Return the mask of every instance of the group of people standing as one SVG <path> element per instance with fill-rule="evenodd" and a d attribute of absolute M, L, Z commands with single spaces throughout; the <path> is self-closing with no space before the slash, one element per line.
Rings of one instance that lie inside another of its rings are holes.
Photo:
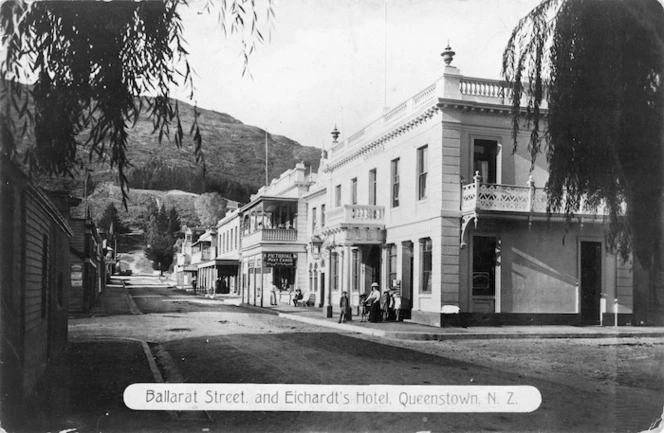
<path fill-rule="evenodd" d="M 392 320 L 401 321 L 401 313 L 402 303 L 400 294 L 391 290 L 387 289 L 381 294 L 378 283 L 372 283 L 370 295 L 364 294 L 360 295 L 361 321 L 378 322 Z M 346 320 L 346 316 L 350 306 L 346 292 L 343 292 L 340 302 L 341 315 L 339 321 L 341 322 Z"/>

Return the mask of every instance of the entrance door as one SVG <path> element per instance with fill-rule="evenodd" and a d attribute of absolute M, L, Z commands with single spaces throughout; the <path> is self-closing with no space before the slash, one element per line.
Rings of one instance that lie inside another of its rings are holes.
<path fill-rule="evenodd" d="M 496 299 L 496 256 L 497 238 L 493 236 L 473 236 L 472 269 L 472 284 L 473 312 L 491 313 L 496 311 L 495 305 Z"/>
<path fill-rule="evenodd" d="M 325 295 L 326 297 L 325 290 L 325 273 L 321 271 L 320 276 L 320 291 L 321 295 L 320 296 L 319 307 L 323 307 L 325 300 Z"/>
<path fill-rule="evenodd" d="M 413 242 L 402 242 L 402 281 L 401 285 L 402 307 L 404 310 L 404 318 L 409 319 L 411 314 L 413 295 L 413 266 L 414 262 L 413 253 Z"/>
<path fill-rule="evenodd" d="M 375 245 L 370 247 L 366 256 L 365 266 L 366 272 L 366 278 L 365 291 L 370 291 L 371 284 L 375 282 L 381 285 L 381 248 Z M 363 261 L 366 255 L 362 254 Z M 383 289 L 381 286 L 381 290 Z"/>
<path fill-rule="evenodd" d="M 602 290 L 602 271 L 601 267 L 602 263 L 602 259 L 601 242 L 581 241 L 581 280 L 580 284 L 581 288 L 581 318 L 583 322 L 596 324 L 599 323 L 600 298 Z"/>

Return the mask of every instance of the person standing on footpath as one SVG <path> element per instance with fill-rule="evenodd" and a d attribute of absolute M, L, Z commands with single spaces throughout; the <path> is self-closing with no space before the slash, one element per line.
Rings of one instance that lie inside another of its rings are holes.
<path fill-rule="evenodd" d="M 390 294 L 389 289 L 386 289 L 382 295 L 380 299 L 380 307 L 384 321 L 387 321 L 389 317 L 389 310 L 391 298 Z"/>
<path fill-rule="evenodd" d="M 277 287 L 274 283 L 271 288 L 270 305 L 275 306 L 277 305 L 277 292 L 278 288 Z"/>
<path fill-rule="evenodd" d="M 380 297 L 380 292 L 378 283 L 374 282 L 372 285 L 372 290 L 367 299 L 367 303 L 370 304 L 369 321 L 372 322 L 381 322 Z"/>
<path fill-rule="evenodd" d="M 394 299 L 394 303 L 395 319 L 397 322 L 401 321 L 401 308 L 402 302 L 400 293 L 396 293 L 393 298 Z"/>
<path fill-rule="evenodd" d="M 339 323 L 346 323 L 347 315 L 349 308 L 349 301 L 348 296 L 346 291 L 344 291 L 341 296 L 340 301 L 339 308 L 340 306 L 340 312 Z"/>

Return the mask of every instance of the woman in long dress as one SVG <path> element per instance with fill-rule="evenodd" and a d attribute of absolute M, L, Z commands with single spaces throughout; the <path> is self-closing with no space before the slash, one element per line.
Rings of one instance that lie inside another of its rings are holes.
<path fill-rule="evenodd" d="M 379 288 L 378 283 L 372 283 L 372 290 L 368 298 L 367 297 L 367 301 L 371 306 L 370 308 L 369 319 L 370 322 L 381 322 L 380 296 L 380 292 Z"/>

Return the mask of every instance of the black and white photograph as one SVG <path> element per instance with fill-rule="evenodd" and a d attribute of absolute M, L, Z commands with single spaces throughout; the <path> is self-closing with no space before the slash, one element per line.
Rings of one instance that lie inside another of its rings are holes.
<path fill-rule="evenodd" d="M 0 11 L 0 433 L 355 432 L 569 432 L 664 433 L 664 0 L 3 0 Z"/>

